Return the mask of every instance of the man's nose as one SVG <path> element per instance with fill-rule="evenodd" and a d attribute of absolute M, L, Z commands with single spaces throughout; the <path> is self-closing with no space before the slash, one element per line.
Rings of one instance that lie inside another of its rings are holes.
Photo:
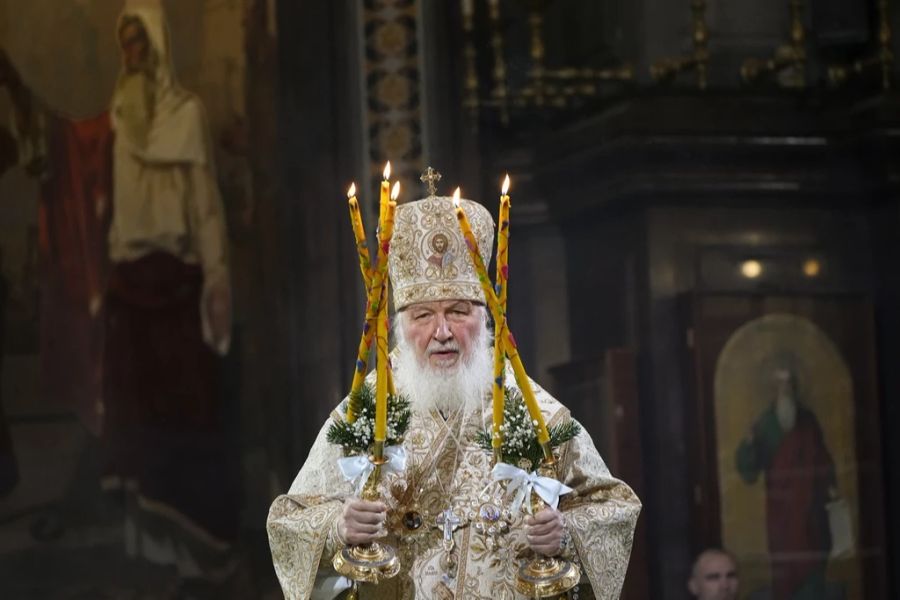
<path fill-rule="evenodd" d="M 448 322 L 442 315 L 438 315 L 436 329 L 434 335 L 434 337 L 437 341 L 442 343 L 447 341 L 453 337 L 452 331 L 450 330 Z"/>

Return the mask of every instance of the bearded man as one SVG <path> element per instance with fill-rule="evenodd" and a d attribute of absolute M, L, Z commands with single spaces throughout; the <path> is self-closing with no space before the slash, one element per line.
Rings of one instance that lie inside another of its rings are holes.
<path fill-rule="evenodd" d="M 832 543 L 827 505 L 837 494 L 835 467 L 816 415 L 801 401 L 794 359 L 787 357 L 779 360 L 786 362 L 774 369 L 774 398 L 754 424 L 750 433 L 737 449 L 735 458 L 738 472 L 745 483 L 752 484 L 763 474 L 765 481 L 767 539 L 771 562 L 772 600 L 812 600 L 826 597 L 826 569 Z"/>
<path fill-rule="evenodd" d="M 123 67 L 107 114 L 79 121 L 67 120 L 38 102 L 0 50 L 0 85 L 6 84 L 13 100 L 19 162 L 42 180 L 39 220 L 42 267 L 41 353 L 44 393 L 74 410 L 88 430 L 100 437 L 104 458 L 104 488 L 127 492 L 130 518 L 126 529 L 130 551 L 160 563 L 176 565 L 184 577 L 202 577 L 233 563 L 228 551 L 237 531 L 236 473 L 228 458 L 216 356 L 227 353 L 230 337 L 230 286 L 224 213 L 217 187 L 205 114 L 200 99 L 181 88 L 174 79 L 167 29 L 159 0 L 128 0 L 117 25 Z M 213 491 L 224 481 L 228 491 Z"/>
<path fill-rule="evenodd" d="M 386 535 L 388 543 L 399 549 L 401 574 L 376 586 L 362 584 L 359 597 L 381 599 L 504 599 L 519 598 L 515 588 L 518 567 L 531 556 L 563 554 L 580 562 L 584 576 L 579 587 L 579 598 L 618 599 L 626 571 L 640 502 L 628 486 L 612 477 L 585 431 L 559 448 L 558 476 L 575 491 L 562 497 L 558 509 L 547 507 L 532 516 L 515 516 L 508 531 L 492 543 L 474 529 L 469 518 L 491 484 L 492 458 L 475 441 L 475 433 L 491 426 L 490 391 L 493 377 L 492 354 L 485 300 L 458 226 L 450 197 L 433 197 L 398 206 L 388 268 L 396 308 L 394 366 L 397 391 L 410 399 L 412 417 L 403 445 L 407 458 L 406 469 L 382 485 L 382 501 L 370 502 L 354 497 L 350 483 L 344 481 L 337 465 L 342 449 L 326 440 L 327 422 L 288 493 L 274 500 L 267 525 L 275 569 L 286 598 L 338 598 L 351 583 L 334 572 L 331 558 L 345 544 L 365 544 Z M 486 263 L 493 235 L 493 222 L 487 210 L 472 201 L 463 202 Z M 537 385 L 533 385 L 542 412 L 549 426 L 571 419 L 568 411 Z M 443 234 L 452 263 L 440 270 L 429 268 L 430 240 Z M 443 536 L 451 535 L 456 556 L 449 557 Z M 347 399 L 331 415 L 343 420 Z"/>

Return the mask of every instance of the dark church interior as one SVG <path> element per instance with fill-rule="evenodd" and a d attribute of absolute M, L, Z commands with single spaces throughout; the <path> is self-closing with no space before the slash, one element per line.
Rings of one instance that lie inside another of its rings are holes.
<path fill-rule="evenodd" d="M 900 597 L 900 517 L 890 509 L 900 501 L 900 406 L 900 201 L 899 5 L 885 0 L 163 0 L 175 79 L 205 107 L 214 181 L 222 198 L 231 284 L 231 346 L 209 364 L 219 437 L 183 434 L 183 448 L 202 448 L 217 465 L 157 474 L 165 489 L 203 488 L 201 511 L 214 517 L 230 547 L 220 577 L 189 576 L 136 555 L 126 516 L 141 497 L 105 477 L 109 422 L 99 408 L 92 422 L 71 402 L 76 394 L 47 361 L 48 343 L 67 348 L 74 330 L 49 326 L 47 308 L 60 290 L 48 283 L 48 252 L 67 263 L 53 230 L 58 216 L 46 190 L 62 173 L 25 160 L 27 136 L 11 115 L 24 105 L 80 123 L 110 109 L 121 67 L 121 0 L 0 0 L 0 288 L 0 597 L 12 599 L 281 599 L 265 530 L 269 505 L 289 488 L 322 425 L 349 390 L 366 301 L 347 206 L 346 188 L 355 181 L 365 223 L 375 223 L 383 164 L 390 159 L 403 203 L 426 196 L 421 176 L 429 166 L 441 174 L 436 193 L 449 196 L 456 186 L 497 216 L 501 179 L 511 176 L 509 316 L 529 375 L 568 407 L 589 432 L 611 472 L 631 486 L 643 502 L 621 598 L 628 600 L 686 600 L 694 557 L 706 548 L 726 548 L 737 562 L 741 600 L 874 600 Z M 763 426 L 786 382 L 828 461 L 826 482 L 815 464 L 786 487 L 747 455 L 747 435 Z M 784 589 L 778 571 L 793 560 L 773 539 L 780 527 L 821 541 L 817 592 Z M 809 493 L 825 520 L 805 529 L 792 526 L 807 516 Z M 90 363 L 74 343 L 70 366 Z M 119 342 L 139 348 L 148 332 Z M 71 135 L 106 139 L 76 127 Z"/>

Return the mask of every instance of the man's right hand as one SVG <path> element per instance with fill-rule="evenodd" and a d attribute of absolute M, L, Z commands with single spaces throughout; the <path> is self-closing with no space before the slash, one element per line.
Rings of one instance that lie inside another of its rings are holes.
<path fill-rule="evenodd" d="M 344 503 L 338 524 L 338 535 L 345 544 L 350 545 L 368 544 L 385 535 L 384 523 L 386 516 L 386 505 L 381 502 L 371 502 L 355 498 L 348 498 Z"/>

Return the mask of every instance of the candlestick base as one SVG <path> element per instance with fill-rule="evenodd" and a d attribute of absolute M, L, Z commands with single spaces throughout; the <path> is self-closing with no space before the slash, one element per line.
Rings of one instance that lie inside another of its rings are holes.
<path fill-rule="evenodd" d="M 383 580 L 392 578 L 398 574 L 400 569 L 400 561 L 395 550 L 392 546 L 376 542 L 370 544 L 344 547 L 333 557 L 333 565 L 337 573 L 355 581 L 361 581 L 376 584 Z"/>
<path fill-rule="evenodd" d="M 527 562 L 519 569 L 516 586 L 518 591 L 529 598 L 545 598 L 560 595 L 575 587 L 580 582 L 581 572 L 579 567 L 571 561 L 557 557 L 537 557 Z M 549 442 L 545 442 L 541 444 L 544 455 L 544 459 L 538 471 L 542 477 L 555 477 L 556 459 L 553 454 Z M 547 505 L 536 493 L 532 492 L 532 513 L 536 514 Z"/>
<path fill-rule="evenodd" d="M 570 561 L 559 558 L 543 557 L 531 560 L 519 569 L 516 587 L 518 592 L 529 598 L 545 598 L 563 594 L 576 586 L 580 582 L 581 572 L 579 567 Z"/>
<path fill-rule="evenodd" d="M 377 542 L 367 544 L 343 547 L 334 557 L 332 563 L 336 572 L 354 581 L 354 591 L 358 588 L 357 582 L 361 581 L 376 584 L 385 579 L 389 579 L 397 575 L 400 569 L 400 562 L 395 548 L 389 545 Z M 379 497 L 377 486 L 381 476 L 382 467 L 391 460 L 384 453 L 384 441 L 375 441 L 369 459 L 374 468 L 364 486 L 361 497 L 369 501 L 376 501 Z"/>

